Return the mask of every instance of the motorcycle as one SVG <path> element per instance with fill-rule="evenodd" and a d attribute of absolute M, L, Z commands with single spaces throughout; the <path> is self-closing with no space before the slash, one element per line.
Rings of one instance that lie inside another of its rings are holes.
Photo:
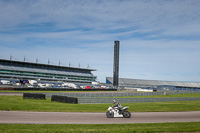
<path fill-rule="evenodd" d="M 130 118 L 131 117 L 131 113 L 128 111 L 126 110 L 130 107 L 123 107 L 123 108 L 119 110 L 118 107 L 115 107 L 109 106 L 108 111 L 106 113 L 107 118 L 122 117 L 126 118 Z"/>

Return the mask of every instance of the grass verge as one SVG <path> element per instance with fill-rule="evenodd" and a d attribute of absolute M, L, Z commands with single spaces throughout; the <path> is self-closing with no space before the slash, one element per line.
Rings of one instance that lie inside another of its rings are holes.
<path fill-rule="evenodd" d="M 165 98 L 170 97 L 200 97 L 200 93 L 193 93 L 177 94 L 173 94 L 169 95 L 167 92 L 166 95 L 160 95 L 144 96 L 114 96 L 109 98 L 163 98 L 167 97 Z M 12 91 L 0 90 L 0 94 L 1 92 L 4 93 L 2 92 L 15 93 L 94 93 L 97 91 Z M 97 92 L 104 93 L 109 93 L 106 91 L 99 91 Z M 117 93 L 117 91 L 113 91 L 112 93 Z"/>
<path fill-rule="evenodd" d="M 114 133 L 118 132 L 123 133 L 145 132 L 151 133 L 156 132 L 195 132 L 200 131 L 200 122 L 184 122 L 180 123 L 150 123 L 130 124 L 86 124 L 88 125 L 82 124 L 0 124 L 0 132 L 3 133 L 27 133 L 25 132 L 34 133 L 38 132 L 43 133 L 50 133 L 48 132 L 55 133 L 61 132 L 64 133 Z"/>
<path fill-rule="evenodd" d="M 112 103 L 108 104 L 71 104 L 55 102 L 51 102 L 51 99 L 42 100 L 30 99 L 25 99 L 24 100 L 22 96 L 0 96 L 0 110 L 15 111 L 34 111 L 55 112 L 106 112 L 108 107 L 108 106 L 112 105 Z M 182 111 L 199 111 L 200 109 L 200 100 L 198 101 L 187 101 L 167 102 L 162 102 L 142 103 L 127 103 L 121 104 L 124 106 L 129 106 L 129 111 L 132 112 L 161 112 Z"/>

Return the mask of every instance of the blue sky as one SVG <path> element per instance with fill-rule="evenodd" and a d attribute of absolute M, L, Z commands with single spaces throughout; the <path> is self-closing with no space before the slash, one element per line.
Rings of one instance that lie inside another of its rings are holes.
<path fill-rule="evenodd" d="M 120 40 L 120 72 L 119 74 L 121 78 L 146 79 L 155 80 L 182 81 L 200 81 L 200 7 L 200 0 L 106 0 L 17 0 L 0 0 L 0 58 L 7 59 L 12 55 L 13 59 L 22 61 L 25 55 L 27 61 L 35 62 L 37 57 L 40 63 L 48 63 L 48 58 L 52 64 L 58 65 L 60 60 L 61 65 L 68 66 L 70 61 L 71 66 L 76 67 L 80 66 L 87 69 L 88 64 L 93 69 L 98 70 L 92 73 L 97 76 L 98 81 L 105 82 L 105 77 L 111 77 L 113 74 L 113 54 L 114 40 Z"/>

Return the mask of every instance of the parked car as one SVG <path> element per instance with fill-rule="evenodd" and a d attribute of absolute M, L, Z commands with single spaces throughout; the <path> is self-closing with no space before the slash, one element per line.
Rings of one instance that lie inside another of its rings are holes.
<path fill-rule="evenodd" d="M 93 89 L 93 87 L 91 86 L 86 86 L 85 89 Z"/>
<path fill-rule="evenodd" d="M 25 83 L 25 86 L 29 88 L 33 88 L 33 86 L 29 83 Z"/>

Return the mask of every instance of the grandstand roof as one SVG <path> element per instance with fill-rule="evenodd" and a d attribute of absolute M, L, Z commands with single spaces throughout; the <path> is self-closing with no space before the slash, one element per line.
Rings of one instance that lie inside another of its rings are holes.
<path fill-rule="evenodd" d="M 36 63 L 28 62 L 16 61 L 10 60 L 0 59 L 0 78 L 13 79 L 34 79 L 38 80 L 55 81 L 75 82 L 82 83 L 90 83 L 94 81 L 96 81 L 96 76 L 93 75 L 91 71 L 97 71 L 94 69 L 79 68 L 73 67 L 61 66 L 45 64 Z"/>
<path fill-rule="evenodd" d="M 119 86 L 133 86 L 137 85 L 142 86 L 155 86 L 166 85 L 170 85 L 180 87 L 189 87 L 200 88 L 200 82 L 190 82 L 174 81 L 166 81 L 154 80 L 150 80 L 136 79 L 120 78 L 119 79 Z M 111 77 L 106 77 L 107 82 L 113 83 L 113 78 Z"/>
<path fill-rule="evenodd" d="M 36 63 L 30 62 L 16 61 L 12 60 L 0 59 L 0 62 L 8 62 L 14 64 L 30 65 L 40 66 L 38 67 L 42 66 L 45 67 L 60 68 L 71 70 L 77 70 L 92 71 L 96 71 L 96 69 L 81 68 L 77 67 L 72 67 L 64 66 L 54 65 L 48 64 Z"/>

